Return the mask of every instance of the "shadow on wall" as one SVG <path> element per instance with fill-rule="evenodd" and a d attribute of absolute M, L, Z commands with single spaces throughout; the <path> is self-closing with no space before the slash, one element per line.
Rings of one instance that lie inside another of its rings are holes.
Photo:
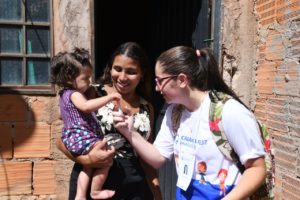
<path fill-rule="evenodd" d="M 12 196 L 10 195 L 16 194 L 15 187 L 18 183 L 32 177 L 27 173 L 22 173 L 26 168 L 28 172 L 32 170 L 32 162 L 27 160 L 35 155 L 35 151 L 40 147 L 31 144 L 35 144 L 38 142 L 34 136 L 36 132 L 36 123 L 35 116 L 30 108 L 28 98 L 20 94 L 16 91 L 11 90 L 4 94 L 0 94 L 0 165 L 0 196 L 5 195 Z M 46 145 L 41 143 L 40 145 Z"/>

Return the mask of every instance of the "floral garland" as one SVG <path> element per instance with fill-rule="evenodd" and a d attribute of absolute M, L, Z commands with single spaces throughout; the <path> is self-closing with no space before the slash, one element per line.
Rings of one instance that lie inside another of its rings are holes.
<path fill-rule="evenodd" d="M 133 117 L 134 118 L 133 127 L 134 127 L 136 131 L 140 132 L 144 138 L 148 139 L 150 134 L 150 125 L 149 114 L 145 111 L 141 113 L 135 113 Z M 101 124 L 102 131 L 105 132 L 105 129 L 109 131 L 114 131 L 111 129 L 114 129 L 113 122 L 113 117 L 112 112 L 114 108 L 114 104 L 111 102 L 102 107 L 98 110 L 97 117 L 101 116 L 100 122 Z"/>

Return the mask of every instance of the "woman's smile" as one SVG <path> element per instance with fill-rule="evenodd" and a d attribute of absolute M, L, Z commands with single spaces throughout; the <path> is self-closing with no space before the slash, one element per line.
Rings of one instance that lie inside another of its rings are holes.
<path fill-rule="evenodd" d="M 135 89 L 139 83 L 142 75 L 141 69 L 138 63 L 134 60 L 128 57 L 123 55 L 120 55 L 115 57 L 111 71 L 111 76 L 115 86 L 119 93 L 123 94 L 128 92 L 131 93 L 135 92 Z"/>
<path fill-rule="evenodd" d="M 122 82 L 118 81 L 117 83 L 117 87 L 120 87 L 118 88 L 123 89 L 131 85 L 130 84 L 129 82 Z"/>

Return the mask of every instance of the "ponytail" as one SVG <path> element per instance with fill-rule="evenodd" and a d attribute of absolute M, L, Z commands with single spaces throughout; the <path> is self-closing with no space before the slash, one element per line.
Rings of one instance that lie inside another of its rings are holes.
<path fill-rule="evenodd" d="M 236 94 L 225 82 L 222 76 L 221 75 L 217 62 L 213 54 L 211 49 L 207 48 L 205 48 L 200 50 L 200 55 L 199 60 L 201 60 L 201 57 L 204 57 L 205 62 L 202 61 L 201 63 L 204 69 L 207 70 L 207 80 L 206 78 L 207 84 L 207 90 L 217 91 L 218 92 L 222 92 L 228 94 L 245 106 L 247 107 L 239 98 Z"/>
<path fill-rule="evenodd" d="M 199 50 L 196 50 L 190 47 L 182 46 L 178 46 L 168 50 L 164 52 L 159 56 L 157 60 L 165 73 L 172 75 L 179 75 L 180 73 L 184 73 L 189 77 L 190 87 L 195 88 L 199 90 L 206 91 L 210 90 L 211 91 L 222 92 L 232 96 L 233 98 L 242 103 L 241 101 L 231 88 L 227 85 L 223 79 L 219 70 L 217 62 L 213 55 L 212 50 L 208 48 L 204 48 Z"/>

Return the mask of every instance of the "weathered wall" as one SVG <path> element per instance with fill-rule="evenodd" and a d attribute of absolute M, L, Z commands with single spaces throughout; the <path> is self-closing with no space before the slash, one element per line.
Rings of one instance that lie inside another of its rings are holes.
<path fill-rule="evenodd" d="M 67 50 L 71 50 L 75 47 L 84 47 L 91 51 L 92 37 L 92 21 L 91 17 L 93 12 L 91 10 L 90 6 L 92 1 L 90 0 L 70 1 L 72 0 L 54 0 L 53 6 L 54 26 L 54 47 L 55 53 L 61 51 Z"/>
<path fill-rule="evenodd" d="M 253 1 L 245 0 L 225 0 L 222 4 L 223 9 L 221 41 L 223 75 L 228 84 L 232 86 L 244 102 L 248 105 L 252 107 L 254 106 L 255 90 L 254 83 L 254 71 L 257 54 L 256 52 L 257 40 L 256 32 L 257 24 L 253 10 Z"/>
<path fill-rule="evenodd" d="M 0 94 L 0 128 L 1 132 L 0 147 L 0 200 L 6 200 L 60 199 L 62 200 L 67 199 L 68 191 L 69 176 L 73 162 L 65 158 L 57 149 L 55 145 L 55 141 L 56 135 L 60 135 L 62 123 L 59 117 L 57 96 L 17 95 Z M 90 0 L 73 1 L 71 0 L 53 0 L 53 22 L 54 54 L 60 51 L 72 50 L 74 46 L 83 47 L 91 50 L 92 33 Z"/>
<path fill-rule="evenodd" d="M 58 107 L 55 98 L 51 97 L 16 95 L 6 95 L 2 94 L 0 97 L 0 125 L 1 135 L 0 146 L 1 150 L 0 175 L 0 199 L 21 199 L 22 196 L 38 196 L 52 198 L 56 190 L 56 180 L 54 171 L 57 163 L 50 154 L 54 148 L 51 142 L 51 128 L 52 124 L 58 117 L 56 110 Z"/>
<path fill-rule="evenodd" d="M 300 183 L 300 128 L 299 124 L 300 100 L 300 63 L 300 4 L 299 0 L 259 0 L 255 1 L 243 0 L 230 1 L 223 1 L 222 43 L 224 76 L 228 82 L 242 98 L 243 101 L 254 109 L 256 116 L 267 124 L 272 137 L 272 147 L 275 153 L 276 177 L 276 199 L 300 199 L 300 191 L 298 187 Z"/>
<path fill-rule="evenodd" d="M 272 134 L 272 143 L 275 155 L 276 175 L 276 199 L 300 199 L 300 192 L 299 188 L 300 182 L 300 128 L 299 124 L 300 120 L 299 116 L 300 110 L 300 9 L 300 0 L 258 0 L 255 4 L 255 12 L 258 17 L 259 27 L 257 31 L 259 38 L 258 50 L 259 56 L 257 63 L 256 79 L 257 81 L 257 105 L 255 111 L 257 116 L 266 122 Z"/>
<path fill-rule="evenodd" d="M 267 123 L 271 132 L 276 164 L 276 199 L 299 199 L 300 193 L 297 187 L 300 183 L 300 150 L 300 128 L 299 124 L 300 100 L 299 96 L 300 72 L 300 5 L 299 0 L 259 0 L 255 1 L 243 0 L 223 0 L 222 5 L 223 14 L 221 39 L 224 76 L 227 81 L 241 97 L 243 101 L 254 109 L 257 117 Z M 1 132 L 0 149 L 0 199 L 16 200 L 21 199 L 67 199 L 69 175 L 73 163 L 64 157 L 55 147 L 55 136 L 60 134 L 62 124 L 59 118 L 57 96 L 37 96 L 0 94 L 0 128 Z M 84 47 L 91 50 L 93 36 L 91 14 L 91 0 L 74 1 L 70 0 L 53 0 L 54 48 L 54 53 L 64 50 L 70 50 L 75 46 Z"/>

